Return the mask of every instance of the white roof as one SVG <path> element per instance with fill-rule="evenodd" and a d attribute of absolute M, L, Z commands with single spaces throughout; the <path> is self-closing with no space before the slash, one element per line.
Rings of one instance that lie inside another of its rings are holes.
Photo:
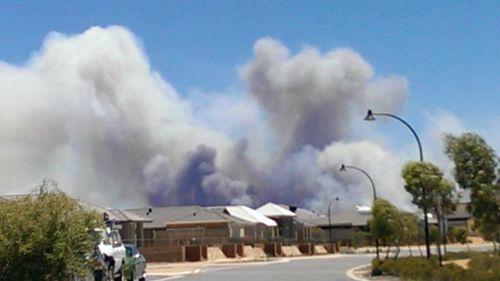
<path fill-rule="evenodd" d="M 261 223 L 267 226 L 273 226 L 271 227 L 277 226 L 277 223 L 273 220 L 268 218 L 255 210 L 245 206 L 230 206 L 226 207 L 226 209 L 229 214 L 240 219 L 254 223 Z"/>
<path fill-rule="evenodd" d="M 294 217 L 297 215 L 296 214 L 280 206 L 273 203 L 268 203 L 264 205 L 255 210 L 267 217 Z"/>
<path fill-rule="evenodd" d="M 362 214 L 370 214 L 372 211 L 370 206 L 356 205 L 357 211 Z"/>

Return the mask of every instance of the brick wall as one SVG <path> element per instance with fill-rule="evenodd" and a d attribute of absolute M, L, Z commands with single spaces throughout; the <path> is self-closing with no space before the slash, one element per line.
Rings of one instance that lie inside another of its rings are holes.
<path fill-rule="evenodd" d="M 143 254 L 148 262 L 182 262 L 186 261 L 185 254 L 184 246 L 163 246 L 149 247 L 140 247 L 139 251 Z"/>

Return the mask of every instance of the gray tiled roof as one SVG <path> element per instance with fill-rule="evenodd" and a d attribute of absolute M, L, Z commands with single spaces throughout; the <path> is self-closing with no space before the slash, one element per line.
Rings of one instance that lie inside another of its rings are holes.
<path fill-rule="evenodd" d="M 336 213 L 331 213 L 331 221 L 332 225 L 343 225 L 362 226 L 366 226 L 368 221 L 371 217 L 371 213 L 360 212 L 353 206 Z M 328 216 L 326 215 L 316 222 L 318 226 L 328 226 Z"/>
<path fill-rule="evenodd" d="M 152 222 L 143 224 L 145 228 L 164 228 L 168 224 L 180 224 L 184 223 L 207 222 L 227 222 L 228 220 L 217 214 L 199 206 L 174 206 L 170 207 L 155 207 L 151 208 L 151 212 L 147 215 L 149 208 L 129 209 L 127 211 L 137 215 L 147 216 L 145 217 L 152 219 Z"/>
<path fill-rule="evenodd" d="M 355 206 L 353 206 L 336 213 L 331 212 L 331 224 L 334 226 L 342 225 L 363 226 L 367 225 L 367 221 L 371 216 L 371 214 L 364 213 L 360 213 Z M 299 208 L 296 208 L 295 213 L 298 216 L 294 218 L 297 222 L 302 223 L 306 226 L 314 227 L 315 226 L 329 226 L 328 215 L 320 215 L 311 211 Z M 285 205 L 280 205 L 285 208 L 294 209 Z"/>
<path fill-rule="evenodd" d="M 113 209 L 103 207 L 79 200 L 76 200 L 80 206 L 86 210 L 94 211 L 100 214 L 107 213 L 110 220 L 117 222 L 148 222 L 152 220 L 143 216 L 131 213 L 125 210 Z"/>

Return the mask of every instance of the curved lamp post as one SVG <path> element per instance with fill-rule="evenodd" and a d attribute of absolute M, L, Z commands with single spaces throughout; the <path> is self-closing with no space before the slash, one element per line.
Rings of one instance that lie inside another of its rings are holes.
<path fill-rule="evenodd" d="M 375 185 L 372 178 L 370 176 L 367 172 L 362 169 L 355 166 L 351 166 L 342 164 L 340 170 L 341 171 L 347 171 L 348 167 L 349 169 L 353 169 L 359 171 L 365 175 L 369 180 L 371 184 L 373 193 L 373 200 L 375 201 L 377 198 Z"/>
<path fill-rule="evenodd" d="M 340 170 L 341 171 L 347 171 L 347 169 L 353 169 L 358 171 L 364 174 L 369 180 L 371 184 L 373 193 L 373 202 L 374 204 L 377 199 L 376 190 L 375 185 L 373 180 L 367 172 L 360 168 L 355 166 L 346 165 L 342 164 Z M 379 259 L 379 242 L 378 238 L 375 239 L 376 247 L 376 257 L 378 261 Z"/>
<path fill-rule="evenodd" d="M 405 125 L 411 131 L 414 136 L 416 140 L 418 145 L 420 161 L 423 162 L 423 155 L 421 143 L 419 138 L 415 131 L 406 121 L 399 117 L 395 115 L 387 113 L 375 113 L 371 111 L 373 110 L 368 110 L 366 116 L 363 120 L 370 121 L 376 121 L 375 116 L 385 116 L 393 118 L 399 121 Z M 426 203 L 423 207 L 424 217 L 424 226 L 425 238 L 427 258 L 430 259 L 430 249 L 429 230 L 427 212 L 427 208 Z M 426 189 L 422 187 L 422 198 L 425 203 L 426 198 Z"/>
<path fill-rule="evenodd" d="M 331 216 L 331 206 L 333 202 L 334 201 L 338 202 L 340 198 L 336 197 L 332 199 L 331 199 L 328 205 L 328 214 L 329 232 L 329 241 L 333 249 L 332 229 Z"/>

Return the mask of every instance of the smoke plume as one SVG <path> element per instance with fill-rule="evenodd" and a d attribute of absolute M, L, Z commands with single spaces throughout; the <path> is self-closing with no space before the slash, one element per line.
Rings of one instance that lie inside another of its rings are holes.
<path fill-rule="evenodd" d="M 323 54 L 313 48 L 305 48 L 294 55 L 276 39 L 264 38 L 255 42 L 253 58 L 238 71 L 247 91 L 232 98 L 225 98 L 222 93 L 209 95 L 208 102 L 180 94 L 152 68 L 140 42 L 127 28 L 113 26 L 105 28 L 94 27 L 78 35 L 49 34 L 41 48 L 23 66 L 0 63 L 0 91 L 2 98 L 0 105 L 0 193 L 25 193 L 44 178 L 53 178 L 69 194 L 93 202 L 115 206 L 199 204 L 203 205 L 236 204 L 258 205 L 271 201 L 321 209 L 332 195 L 340 195 L 355 203 L 370 203 L 366 182 L 354 174 L 340 174 L 337 170 L 342 161 L 362 166 L 374 173 L 381 196 L 392 196 L 395 189 L 402 190 L 397 157 L 370 142 L 352 142 L 353 118 L 360 118 L 368 107 L 395 112 L 405 103 L 407 83 L 403 77 L 375 77 L 373 67 L 352 49 L 338 49 Z M 389 172 L 376 163 L 391 163 Z M 403 193 L 397 200 L 401 204 L 407 202 Z"/>

